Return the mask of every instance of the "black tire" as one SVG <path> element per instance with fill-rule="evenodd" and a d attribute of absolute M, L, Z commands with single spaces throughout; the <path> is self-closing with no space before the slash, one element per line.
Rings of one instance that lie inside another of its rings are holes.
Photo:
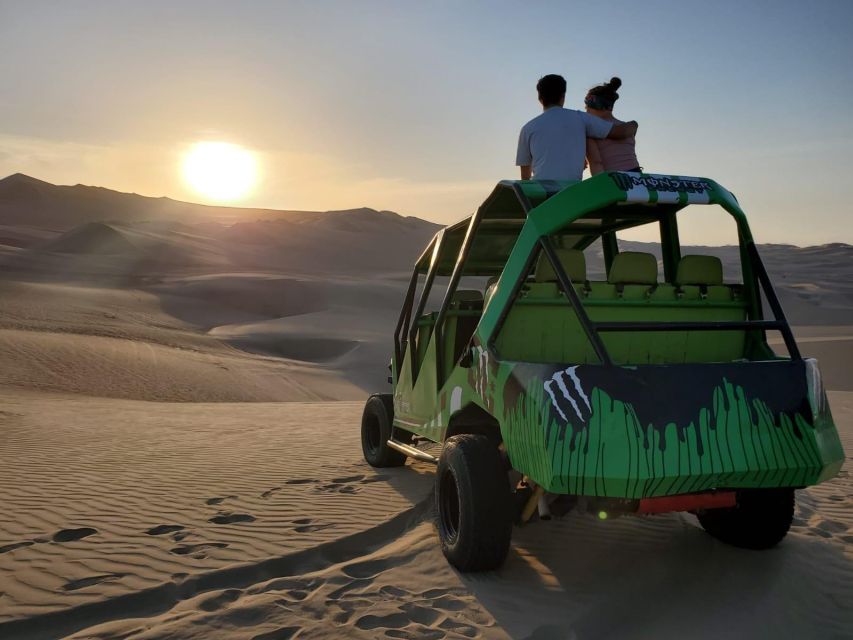
<path fill-rule="evenodd" d="M 737 506 L 730 508 L 705 510 L 697 514 L 699 520 L 706 532 L 723 542 L 738 547 L 756 550 L 768 549 L 779 543 L 789 531 L 793 519 L 795 502 L 794 489 L 757 489 L 737 491 Z"/>
<path fill-rule="evenodd" d="M 439 462 L 436 481 L 436 520 L 442 551 L 449 562 L 458 569 L 465 572 L 492 570 L 502 565 L 509 550 L 512 526 L 512 499 L 506 471 L 500 453 L 494 443 L 484 435 L 462 434 L 446 440 Z"/>
<path fill-rule="evenodd" d="M 387 446 L 387 441 L 392 437 L 393 419 L 393 400 L 389 394 L 376 394 L 369 397 L 364 408 L 361 427 L 361 437 L 363 454 L 366 461 L 374 467 L 397 467 L 405 464 L 407 456 Z"/>

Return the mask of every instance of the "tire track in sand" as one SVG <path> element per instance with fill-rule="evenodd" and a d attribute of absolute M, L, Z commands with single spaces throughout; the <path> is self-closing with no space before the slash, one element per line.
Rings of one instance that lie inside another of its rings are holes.
<path fill-rule="evenodd" d="M 235 565 L 188 577 L 181 581 L 164 583 L 151 588 L 36 616 L 0 623 L 0 636 L 6 640 L 50 640 L 64 637 L 93 626 L 125 618 L 150 617 L 165 613 L 180 602 L 209 591 L 242 588 L 278 577 L 294 577 L 318 571 L 329 566 L 359 558 L 389 543 L 423 520 L 431 510 L 431 496 L 375 527 L 304 550 L 248 564 Z"/>

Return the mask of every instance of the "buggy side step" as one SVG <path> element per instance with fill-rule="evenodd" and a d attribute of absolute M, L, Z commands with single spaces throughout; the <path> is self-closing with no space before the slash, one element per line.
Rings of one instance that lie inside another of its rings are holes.
<path fill-rule="evenodd" d="M 438 458 L 433 456 L 410 445 L 402 443 L 392 439 L 388 439 L 387 444 L 389 447 L 398 451 L 411 458 L 421 461 L 428 462 L 434 464 L 438 464 Z"/>

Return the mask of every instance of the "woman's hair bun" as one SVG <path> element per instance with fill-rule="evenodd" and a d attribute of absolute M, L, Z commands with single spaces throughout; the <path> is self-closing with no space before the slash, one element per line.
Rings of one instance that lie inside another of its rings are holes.
<path fill-rule="evenodd" d="M 621 87 L 622 83 L 621 79 L 618 77 L 612 77 L 608 84 L 611 90 L 616 91 Z"/>

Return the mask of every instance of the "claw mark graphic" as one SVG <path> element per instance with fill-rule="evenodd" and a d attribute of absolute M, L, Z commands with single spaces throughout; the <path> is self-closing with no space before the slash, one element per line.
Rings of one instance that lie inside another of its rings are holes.
<path fill-rule="evenodd" d="M 544 382 L 544 388 L 551 400 L 553 406 L 565 423 L 570 421 L 563 408 L 566 404 L 560 400 L 564 400 L 570 404 L 581 423 L 585 423 L 592 411 L 589 399 L 582 387 L 581 382 L 576 372 L 577 365 L 564 370 L 558 371 L 552 375 L 550 380 Z M 574 392 L 585 405 L 586 411 L 582 409 L 575 397 Z M 566 377 L 571 378 L 573 390 L 570 390 L 566 383 Z M 559 398 L 555 393 L 553 388 L 555 383 L 560 392 Z M 585 412 L 588 417 L 583 417 Z"/>

